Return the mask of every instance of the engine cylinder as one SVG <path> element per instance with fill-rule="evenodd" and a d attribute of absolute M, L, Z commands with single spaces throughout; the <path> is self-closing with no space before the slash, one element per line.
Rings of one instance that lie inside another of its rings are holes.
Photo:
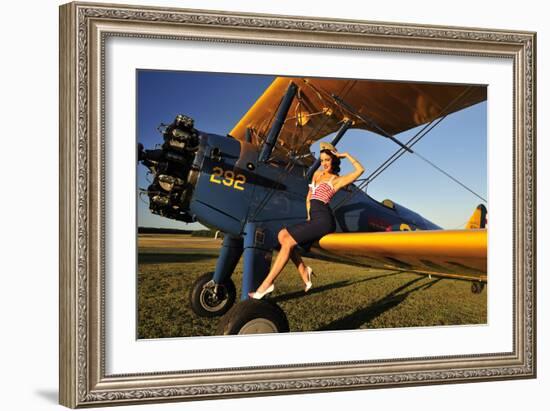
<path fill-rule="evenodd" d="M 153 181 L 147 189 L 150 210 L 155 214 L 185 222 L 192 222 L 193 218 L 189 211 L 189 204 L 194 186 L 187 182 L 191 167 L 200 142 L 200 133 L 194 127 L 194 122 L 192 118 L 179 114 L 171 124 L 158 127 L 164 139 L 161 149 L 145 150 L 141 144 L 138 145 L 138 161 L 147 167 L 153 176 Z"/>

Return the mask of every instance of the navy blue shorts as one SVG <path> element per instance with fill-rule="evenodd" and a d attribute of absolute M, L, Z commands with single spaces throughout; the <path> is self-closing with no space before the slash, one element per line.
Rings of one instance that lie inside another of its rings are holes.
<path fill-rule="evenodd" d="M 336 229 L 336 224 L 329 205 L 319 200 L 310 200 L 310 220 L 287 228 L 287 230 L 292 237 L 303 249 L 308 250 L 315 241 L 317 241 L 324 236 L 335 231 Z"/>

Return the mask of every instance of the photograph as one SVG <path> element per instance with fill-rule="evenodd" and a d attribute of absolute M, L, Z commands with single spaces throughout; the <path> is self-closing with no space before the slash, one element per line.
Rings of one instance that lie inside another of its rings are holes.
<path fill-rule="evenodd" d="M 137 69 L 136 78 L 137 182 L 136 186 L 137 246 L 137 339 L 416 327 L 487 325 L 487 220 L 487 85 L 274 75 Z"/>
<path fill-rule="evenodd" d="M 309 16 L 148 6 L 81 3 L 64 4 L 59 8 L 59 223 L 59 403 L 68 407 L 97 406 L 255 397 L 536 378 L 536 364 L 536 33 L 511 25 L 509 29 L 453 25 L 448 21 L 379 22 L 340 15 Z"/>

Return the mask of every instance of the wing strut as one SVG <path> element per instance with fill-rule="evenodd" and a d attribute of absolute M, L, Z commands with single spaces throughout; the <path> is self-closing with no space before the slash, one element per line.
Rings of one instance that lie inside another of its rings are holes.
<path fill-rule="evenodd" d="M 379 131 L 382 136 L 389 139 L 398 145 L 403 149 L 411 153 L 415 153 L 411 149 L 402 143 L 392 135 L 388 133 L 372 120 L 369 118 L 362 115 L 356 111 L 348 104 L 344 100 L 333 94 L 331 96 L 334 101 L 344 107 L 348 112 L 367 124 L 371 125 L 374 128 Z"/>
<path fill-rule="evenodd" d="M 338 143 L 345 133 L 353 124 L 352 120 L 346 119 L 340 128 L 337 134 L 331 142 L 334 147 Z M 320 165 L 320 156 L 315 161 L 313 165 L 309 168 L 306 175 L 306 180 L 310 181 L 314 173 Z"/>
<path fill-rule="evenodd" d="M 398 145 L 403 149 L 411 153 L 415 153 L 411 149 L 402 143 L 392 135 L 380 127 L 376 122 L 369 118 L 359 113 L 350 105 L 344 100 L 338 96 L 334 94 L 330 94 L 325 91 L 314 86 L 311 82 L 305 81 L 306 84 L 319 94 L 323 94 L 328 97 L 338 106 L 359 120 L 369 125 L 374 129 L 378 131 L 378 133 L 384 137 L 389 139 Z"/>
<path fill-rule="evenodd" d="M 272 152 L 280 132 L 297 90 L 297 86 L 291 81 L 284 95 L 278 110 L 274 121 L 270 129 L 259 155 L 259 161 L 264 162 L 268 160 Z"/>

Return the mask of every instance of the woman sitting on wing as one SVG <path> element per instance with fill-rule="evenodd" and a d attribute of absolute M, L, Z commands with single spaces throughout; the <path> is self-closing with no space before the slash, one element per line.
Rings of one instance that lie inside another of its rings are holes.
<path fill-rule="evenodd" d="M 305 292 L 309 291 L 312 286 L 311 278 L 313 274 L 311 267 L 306 267 L 302 259 L 294 247 L 298 244 L 307 247 L 327 234 L 334 232 L 336 228 L 335 220 L 328 204 L 338 190 L 354 182 L 364 171 L 362 165 L 348 153 L 338 153 L 330 143 L 321 143 L 321 150 L 320 154 L 321 168 L 314 174 L 306 200 L 306 205 L 308 216 L 307 221 L 288 228 L 283 228 L 278 234 L 278 239 L 281 247 L 276 259 L 270 271 L 262 283 L 255 292 L 248 293 L 251 298 L 260 299 L 274 290 L 274 281 L 283 269 L 290 257 L 296 266 L 305 284 Z M 354 167 L 354 171 L 344 176 L 339 176 L 341 158 L 348 158 Z"/>

